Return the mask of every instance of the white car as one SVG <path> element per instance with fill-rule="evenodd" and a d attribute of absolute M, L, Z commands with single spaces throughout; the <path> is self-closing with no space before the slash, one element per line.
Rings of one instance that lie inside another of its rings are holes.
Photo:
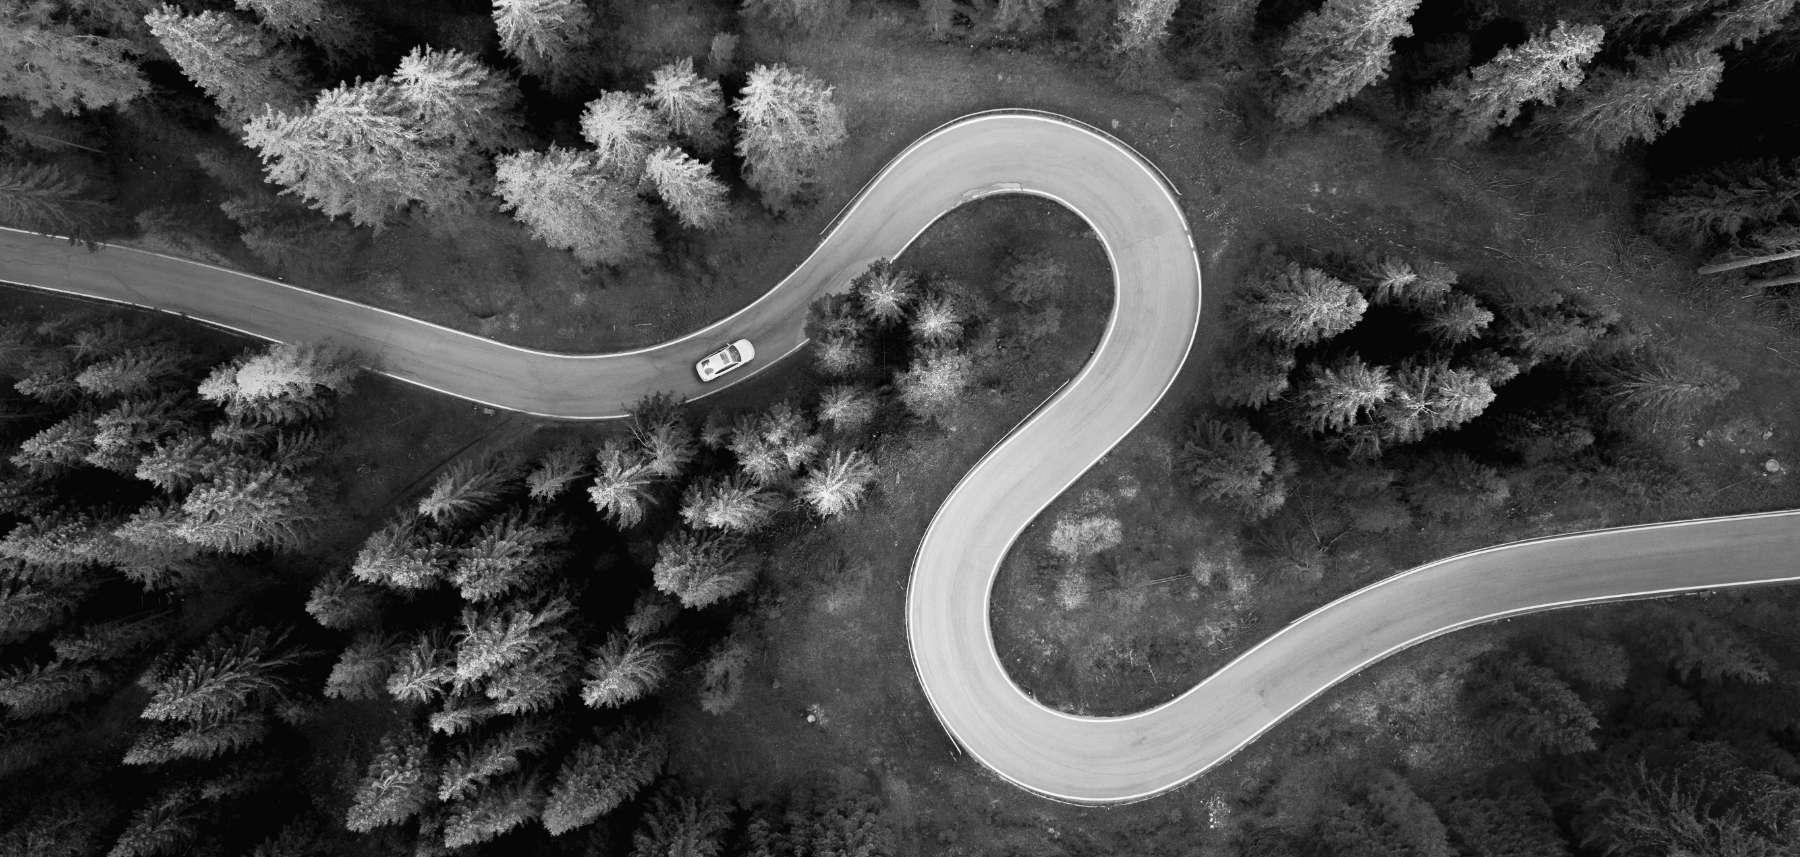
<path fill-rule="evenodd" d="M 755 357 L 755 349 L 750 341 L 740 339 L 709 355 L 697 363 L 695 368 L 700 379 L 704 382 L 709 382 L 744 365 Z"/>

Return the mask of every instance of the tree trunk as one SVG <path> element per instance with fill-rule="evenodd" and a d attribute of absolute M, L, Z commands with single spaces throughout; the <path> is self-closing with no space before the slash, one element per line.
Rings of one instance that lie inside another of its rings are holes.
<path fill-rule="evenodd" d="M 1750 280 L 1748 284 L 1754 288 L 1767 290 L 1775 287 L 1800 283 L 1800 274 L 1791 274 L 1783 276 L 1758 280 Z"/>
<path fill-rule="evenodd" d="M 1704 275 L 1718 273 L 1761 264 L 1795 258 L 1800 258 L 1800 249 L 1796 249 L 1772 254 L 1706 265 L 1697 270 L 1697 274 Z"/>

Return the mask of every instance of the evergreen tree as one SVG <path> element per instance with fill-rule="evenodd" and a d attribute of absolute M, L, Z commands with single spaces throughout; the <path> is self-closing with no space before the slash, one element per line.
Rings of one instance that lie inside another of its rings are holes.
<path fill-rule="evenodd" d="M 734 631 L 715 648 L 702 667 L 700 691 L 700 703 L 703 710 L 710 714 L 719 715 L 733 707 L 740 697 L 753 652 L 746 633 Z"/>
<path fill-rule="evenodd" d="M 717 81 L 704 79 L 695 74 L 692 58 L 684 57 L 656 69 L 648 89 L 650 104 L 673 134 L 689 143 L 702 154 L 715 153 L 724 143 L 718 126 L 725 113 L 721 87 Z"/>
<path fill-rule="evenodd" d="M 110 686 L 110 677 L 100 668 L 91 664 L 73 664 L 61 660 L 31 665 L 20 664 L 0 672 L 0 704 L 7 707 L 9 716 L 18 719 L 36 718 L 54 714 L 74 704 L 90 698 Z"/>
<path fill-rule="evenodd" d="M 922 300 L 915 306 L 910 324 L 910 331 L 914 340 L 932 347 L 952 347 L 963 335 L 963 317 L 954 300 L 946 295 L 935 295 Z"/>
<path fill-rule="evenodd" d="M 905 321 L 910 306 L 917 296 L 916 284 L 910 273 L 893 265 L 890 260 L 882 259 L 871 263 L 863 272 L 853 279 L 850 288 L 860 313 L 877 328 L 891 327 Z"/>
<path fill-rule="evenodd" d="M 662 737 L 649 731 L 640 724 L 633 723 L 604 735 L 600 740 L 583 742 L 565 757 L 543 812 L 542 821 L 552 836 L 559 836 L 588 825 L 622 806 L 657 777 L 667 759 L 667 745 Z"/>
<path fill-rule="evenodd" d="M 722 478 L 708 475 L 697 480 L 684 492 L 680 513 L 689 526 L 710 528 L 739 533 L 750 533 L 762 529 L 785 504 L 781 497 L 735 475 Z"/>
<path fill-rule="evenodd" d="M 442 696 L 455 676 L 454 652 L 441 633 L 428 632 L 419 634 L 410 647 L 404 650 L 396 660 L 386 686 L 389 693 L 398 701 L 413 703 L 428 703 Z"/>
<path fill-rule="evenodd" d="M 581 657 L 575 637 L 566 633 L 551 633 L 543 643 L 531 649 L 524 658 L 507 663 L 484 681 L 482 693 L 492 703 L 488 706 L 494 713 L 515 715 L 543 711 L 557 704 L 579 679 L 581 668 Z"/>
<path fill-rule="evenodd" d="M 920 418 L 945 417 L 972 381 L 973 361 L 966 353 L 952 350 L 931 351 L 915 360 L 910 368 L 896 379 L 900 402 Z"/>
<path fill-rule="evenodd" d="M 853 433 L 867 425 L 874 417 L 878 401 L 872 392 L 860 387 L 848 385 L 835 385 L 822 390 L 818 413 L 820 421 L 831 426 L 833 430 L 846 433 Z"/>
<path fill-rule="evenodd" d="M 533 662 L 535 654 L 565 646 L 572 636 L 567 624 L 574 614 L 574 607 L 563 596 L 554 596 L 538 604 L 516 602 L 479 608 L 464 607 L 460 626 L 453 639 L 455 646 L 455 667 L 452 675 L 456 691 L 463 691 L 514 665 Z"/>
<path fill-rule="evenodd" d="M 1243 57 L 1250 47 L 1259 0 L 1217 0 L 1200 6 L 1199 28 L 1197 49 L 1201 55 L 1213 57 L 1224 63 L 1234 62 Z"/>
<path fill-rule="evenodd" d="M 1289 263 L 1284 267 L 1269 266 L 1254 278 L 1248 287 L 1232 296 L 1231 310 L 1240 325 L 1250 333 L 1289 347 L 1313 345 L 1351 329 L 1362 317 L 1369 304 L 1357 290 L 1317 269 L 1303 269 L 1296 263 Z"/>
<path fill-rule="evenodd" d="M 1598 150 L 1615 151 L 1634 141 L 1651 142 L 1678 125 L 1689 107 L 1711 99 L 1724 71 L 1723 61 L 1717 53 L 1687 45 L 1678 45 L 1657 50 L 1648 56 L 1631 57 L 1629 70 L 1606 68 L 1600 70 L 1558 117 L 1558 124 L 1575 140 Z"/>
<path fill-rule="evenodd" d="M 202 822 L 208 817 L 206 804 L 198 789 L 190 786 L 169 788 L 154 797 L 130 818 L 107 857 L 159 857 L 184 853 L 200 835 Z"/>
<path fill-rule="evenodd" d="M 22 442 L 9 460 L 12 465 L 24 471 L 45 475 L 56 475 L 85 464 L 89 456 L 93 454 L 98 430 L 93 411 L 75 413 L 55 423 Z"/>
<path fill-rule="evenodd" d="M 516 510 L 494 517 L 483 524 L 460 551 L 451 578 L 466 601 L 487 601 L 530 584 L 538 574 L 556 561 L 555 547 L 567 538 L 569 532 L 561 526 L 545 523 Z"/>
<path fill-rule="evenodd" d="M 367 583 L 381 584 L 405 590 L 425 589 L 433 586 L 448 574 L 453 554 L 449 548 L 434 541 L 434 534 L 427 530 L 416 513 L 408 511 L 387 523 L 382 529 L 371 535 L 359 552 L 350 569 L 352 576 Z"/>
<path fill-rule="evenodd" d="M 408 114 L 426 139 L 446 149 L 491 153 L 523 146 L 528 139 L 520 114 L 520 96 L 515 80 L 480 63 L 477 59 L 458 51 L 416 47 L 400 62 L 394 77 Z"/>
<path fill-rule="evenodd" d="M 40 3 L 12 3 L 0 8 L 0 56 L 7 58 L 0 66 L 0 98 L 16 98 L 25 102 L 36 116 L 52 110 L 67 114 L 127 104 L 148 91 L 149 85 L 128 55 L 132 46 L 126 41 L 94 35 L 54 19 L 52 5 Z"/>
<path fill-rule="evenodd" d="M 829 376 L 842 378 L 854 376 L 869 366 L 872 360 L 868 346 L 860 339 L 844 336 L 832 336 L 816 341 L 815 359 L 821 372 Z"/>
<path fill-rule="evenodd" d="M 818 178 L 820 167 L 846 138 L 844 120 L 830 88 L 802 71 L 779 65 L 771 66 L 758 65 L 749 76 L 742 93 L 733 106 L 739 118 L 740 135 L 736 150 L 745 163 L 745 181 L 762 195 L 765 206 L 778 213 L 791 209 Z"/>
<path fill-rule="evenodd" d="M 1421 461 L 1415 479 L 1406 486 L 1407 501 L 1422 515 L 1442 520 L 1459 521 L 1477 519 L 1500 510 L 1511 496 L 1511 487 L 1505 478 L 1494 468 L 1479 463 L 1463 452 L 1438 452 Z"/>
<path fill-rule="evenodd" d="M 1569 850 L 1540 791 L 1532 783 L 1508 779 L 1491 789 L 1471 789 L 1456 794 L 1439 804 L 1438 810 L 1460 852 L 1471 857 L 1567 857 Z"/>
<path fill-rule="evenodd" d="M 154 644 L 167 638 L 174 630 L 168 613 L 155 613 L 140 617 L 87 625 L 75 631 L 58 635 L 52 642 L 53 649 L 60 660 L 66 662 L 103 662 L 121 660 L 139 656 Z"/>
<path fill-rule="evenodd" d="M 0 581 L 0 640 L 6 640 L 60 627 L 79 606 L 85 592 L 82 587 L 13 580 Z"/>
<path fill-rule="evenodd" d="M 666 146 L 649 155 L 643 173 L 664 202 L 687 228 L 704 230 L 719 226 L 728 214 L 727 187 L 714 176 L 710 167 L 673 147 Z"/>
<path fill-rule="evenodd" d="M 644 637 L 667 629 L 678 616 L 681 606 L 678 601 L 653 588 L 648 588 L 641 591 L 634 601 L 632 610 L 626 621 L 626 632 L 633 637 Z"/>
<path fill-rule="evenodd" d="M 1726 622 L 1699 614 L 1691 613 L 1674 617 L 1655 630 L 1650 642 L 1660 649 L 1670 667 L 1684 680 L 1691 681 L 1696 679 L 1712 682 L 1730 681 L 1754 685 L 1770 684 L 1774 663 L 1767 653 Z"/>
<path fill-rule="evenodd" d="M 812 31 L 841 22 L 848 8 L 848 0 L 743 0 L 740 8 L 747 15 L 764 18 L 780 26 Z"/>
<path fill-rule="evenodd" d="M 1306 15 L 1294 25 L 1278 50 L 1277 69 L 1287 84 L 1276 104 L 1276 116 L 1289 125 L 1300 125 L 1324 113 L 1386 76 L 1395 39 L 1413 34 L 1409 21 L 1420 0 L 1327 0 L 1323 7 Z"/>
<path fill-rule="evenodd" d="M 228 629 L 214 633 L 202 645 L 184 657 L 146 675 L 142 682 L 152 697 L 140 715 L 146 720 L 201 722 L 228 717 L 288 694 L 290 681 L 284 674 L 300 662 L 300 652 L 280 648 L 286 635 L 258 627 L 246 633 Z"/>
<path fill-rule="evenodd" d="M 666 393 L 660 393 L 645 397 L 630 408 L 630 424 L 633 440 L 648 457 L 649 472 L 661 478 L 672 479 L 680 477 L 697 453 L 694 430 L 680 410 L 683 401 Z"/>
<path fill-rule="evenodd" d="M 1553 104 L 1561 91 L 1578 88 L 1584 76 L 1583 66 L 1598 53 L 1605 31 L 1597 25 L 1569 25 L 1560 21 L 1554 30 L 1541 31 L 1517 47 L 1502 49 L 1491 61 L 1470 71 L 1467 76 L 1437 88 L 1425 97 L 1441 137 L 1462 145 L 1480 142 L 1498 128 L 1511 125 L 1525 103 Z"/>
<path fill-rule="evenodd" d="M 1727 49 L 1740 50 L 1746 45 L 1770 34 L 1792 26 L 1792 14 L 1796 7 L 1796 0 L 1741 0 L 1725 6 L 1702 31 L 1698 41 L 1703 47 L 1715 51 Z"/>
<path fill-rule="evenodd" d="M 194 82 L 220 106 L 225 124 L 236 128 L 267 109 L 286 110 L 299 106 L 303 78 L 296 55 L 276 45 L 264 32 L 225 13 L 212 10 L 189 16 L 173 6 L 165 5 L 145 17 L 146 24 L 188 78 Z"/>
<path fill-rule="evenodd" d="M 344 649 L 329 675 L 323 692 L 326 697 L 347 700 L 379 699 L 386 693 L 388 679 L 392 675 L 399 652 L 398 646 L 391 640 L 375 634 L 363 634 Z"/>
<path fill-rule="evenodd" d="M 1301 426 L 1313 432 L 1344 431 L 1392 396 L 1394 386 L 1386 367 L 1366 365 L 1358 356 L 1350 355 L 1327 367 L 1316 364 L 1309 368 L 1307 385 L 1302 390 L 1296 408 Z"/>
<path fill-rule="evenodd" d="M 418 512 L 439 522 L 453 522 L 466 519 L 478 511 L 496 504 L 517 475 L 517 468 L 503 458 L 496 456 L 466 458 L 456 461 L 435 479 L 430 490 L 419 502 Z"/>
<path fill-rule="evenodd" d="M 260 350 L 246 353 L 216 368 L 198 388 L 201 397 L 223 406 L 229 415 L 253 421 L 280 424 L 298 423 L 327 416 L 333 398 L 349 394 L 360 371 L 354 353 L 325 344 L 304 343 L 276 343 Z"/>
<path fill-rule="evenodd" d="M 409 730 L 388 734 L 368 767 L 347 814 L 346 825 L 353 832 L 367 832 L 382 826 L 404 823 L 424 809 L 435 796 L 440 778 L 424 737 Z"/>
<path fill-rule="evenodd" d="M 1128 56 L 1142 56 L 1160 47 L 1167 40 L 1169 24 L 1178 6 L 1178 0 L 1124 0 L 1118 5 L 1117 22 L 1118 36 L 1115 50 Z"/>
<path fill-rule="evenodd" d="M 1737 390 L 1740 384 L 1737 378 L 1705 361 L 1682 354 L 1650 355 L 1613 371 L 1612 384 L 1604 393 L 1617 415 L 1628 420 L 1636 420 L 1651 426 L 1688 421 Z"/>
<path fill-rule="evenodd" d="M 1216 401 L 1227 406 L 1244 406 L 1257 409 L 1280 398 L 1290 386 L 1289 377 L 1297 363 L 1292 350 L 1267 343 L 1250 343 L 1234 348 L 1228 361 L 1214 375 L 1209 386 Z"/>
<path fill-rule="evenodd" d="M 153 345 L 134 347 L 89 365 L 75 376 L 75 383 L 90 395 L 98 397 L 143 395 L 163 391 L 187 369 L 193 358 L 192 354 L 172 344 L 160 343 Z"/>
<path fill-rule="evenodd" d="M 1445 300 L 1428 310 L 1420 329 L 1436 343 L 1442 346 L 1454 346 L 1478 337 L 1494 319 L 1494 314 L 1481 306 L 1473 296 L 1460 292 L 1448 295 Z"/>
<path fill-rule="evenodd" d="M 334 65 L 343 66 L 354 60 L 367 58 L 374 50 L 369 25 L 353 12 L 327 0 L 235 0 L 238 9 L 255 13 L 266 28 L 290 39 L 307 39 L 322 48 Z"/>
<path fill-rule="evenodd" d="M 636 181 L 643 173 L 645 161 L 654 150 L 666 145 L 670 130 L 652 109 L 647 97 L 635 93 L 607 92 L 587 104 L 581 116 L 580 125 L 583 136 L 593 146 L 599 164 L 627 182 Z"/>
<path fill-rule="evenodd" d="M 382 606 L 380 592 L 341 571 L 335 571 L 323 578 L 314 587 L 305 606 L 306 611 L 324 627 L 345 630 L 372 625 L 380 618 Z"/>
<path fill-rule="evenodd" d="M 1224 421 L 1203 418 L 1195 423 L 1177 458 L 1177 465 L 1203 498 L 1233 505 L 1253 520 L 1266 517 L 1285 504 L 1287 485 L 1274 450 L 1242 420 Z"/>
<path fill-rule="evenodd" d="M 1655 202 L 1646 213 L 1647 226 L 1662 238 L 1679 242 L 1698 242 L 1735 236 L 1748 226 L 1762 225 L 1800 211 L 1800 160 L 1787 162 L 1769 161 L 1737 162 L 1686 177 L 1673 183 L 1660 200 Z"/>
<path fill-rule="evenodd" d="M 1317 835 L 1326 852 L 1347 857 L 1454 857 L 1444 826 L 1432 808 L 1403 779 L 1384 771 L 1368 779 L 1349 801 L 1343 802 L 1320 821 Z"/>
<path fill-rule="evenodd" d="M 1030 307 L 1054 298 L 1067 290 L 1069 273 L 1066 265 L 1052 252 L 1043 251 L 1019 257 L 1012 262 L 1002 276 L 999 284 L 1002 291 L 1020 303 Z"/>
<path fill-rule="evenodd" d="M 250 553 L 265 549 L 292 550 L 310 541 L 325 515 L 316 504 L 305 482 L 272 470 L 257 472 L 230 472 L 217 481 L 196 487 L 186 498 L 182 507 L 184 519 L 175 532 L 182 538 L 199 546 L 227 553 Z"/>
<path fill-rule="evenodd" d="M 543 785 L 534 777 L 521 777 L 482 789 L 473 799 L 454 804 L 445 823 L 443 844 L 447 848 L 461 848 L 488 841 L 529 822 L 540 815 L 544 802 Z"/>
<path fill-rule="evenodd" d="M 524 721 L 480 741 L 464 743 L 453 750 L 445 763 L 436 795 L 442 801 L 466 799 L 480 792 L 483 786 L 498 777 L 520 770 L 526 757 L 540 755 L 551 746 L 555 738 L 555 728 L 546 721 Z"/>
<path fill-rule="evenodd" d="M 1599 726 L 1596 718 L 1579 696 L 1550 669 L 1535 664 L 1519 652 L 1501 651 L 1479 656 L 1465 686 L 1473 708 L 1492 730 L 1501 745 L 1518 749 L 1528 756 L 1540 753 L 1569 754 L 1595 749 L 1591 733 Z"/>
<path fill-rule="evenodd" d="M 268 718 L 259 711 L 244 711 L 233 714 L 180 723 L 153 723 L 143 730 L 121 760 L 127 765 L 158 765 L 184 759 L 207 760 L 238 751 L 262 741 L 268 736 L 270 729 Z"/>
<path fill-rule="evenodd" d="M 614 631 L 587 665 L 587 678 L 582 688 L 582 700 L 591 708 L 619 707 L 654 693 L 666 682 L 672 670 L 675 653 L 674 645 L 666 640 L 632 637 Z"/>
<path fill-rule="evenodd" d="M 598 471 L 595 481 L 588 493 L 596 508 L 606 515 L 616 527 L 627 529 L 641 522 L 648 507 L 653 501 L 649 492 L 655 481 L 648 458 L 635 447 L 629 447 L 614 440 L 608 440 L 597 453 Z"/>
<path fill-rule="evenodd" d="M 665 789 L 653 796 L 633 837 L 632 857 L 717 857 L 723 851 L 723 836 L 730 830 L 730 821 L 724 805 L 707 795 L 692 796 Z"/>
<path fill-rule="evenodd" d="M 699 609 L 732 597 L 746 590 L 755 580 L 757 568 L 752 558 L 743 556 L 743 542 L 736 536 L 680 530 L 665 538 L 658 547 L 657 560 L 653 568 L 653 578 L 656 588 L 679 599 L 685 607 Z"/>
<path fill-rule="evenodd" d="M 548 152 L 524 152 L 503 156 L 497 160 L 496 193 L 504 199 L 503 209 L 509 211 L 539 239 L 554 248 L 570 250 L 585 266 L 618 265 L 648 253 L 652 243 L 648 222 L 648 210 L 631 184 L 618 180 L 606 170 L 593 153 L 552 147 Z"/>
<path fill-rule="evenodd" d="M 566 93 L 588 80 L 595 71 L 592 53 L 597 34 L 593 15 L 586 5 L 576 0 L 493 0 L 493 14 L 502 50 L 517 61 L 526 73 L 540 78 L 551 91 Z"/>
<path fill-rule="evenodd" d="M 547 501 L 556 499 L 571 485 L 584 478 L 588 471 L 588 456 L 581 445 L 569 444 L 557 448 L 548 453 L 525 478 L 530 499 Z"/>
<path fill-rule="evenodd" d="M 857 508 L 877 474 L 874 464 L 858 451 L 835 450 L 800 482 L 798 489 L 799 497 L 822 517 L 839 517 Z"/>
<path fill-rule="evenodd" d="M 728 445 L 744 474 L 760 485 L 784 483 L 796 471 L 810 463 L 816 458 L 822 446 L 822 438 L 812 430 L 811 422 L 804 413 L 787 403 L 778 403 L 762 412 L 741 415 L 735 422 Z"/>
<path fill-rule="evenodd" d="M 1744 766 L 1723 743 L 1688 744 L 1673 762 L 1652 767 L 1642 758 L 1630 759 L 1619 753 L 1604 764 L 1576 822 L 1582 844 L 1610 857 L 1645 857 L 1662 854 L 1724 854 L 1773 855 L 1786 853 L 1800 830 L 1800 790 L 1779 776 Z"/>
<path fill-rule="evenodd" d="M 0 222 L 28 231 L 65 236 L 75 241 L 87 241 L 96 239 L 114 213 L 112 207 L 92 198 L 87 179 L 52 164 L 0 163 Z M 28 395 L 34 395 L 29 384 L 18 390 Z"/>

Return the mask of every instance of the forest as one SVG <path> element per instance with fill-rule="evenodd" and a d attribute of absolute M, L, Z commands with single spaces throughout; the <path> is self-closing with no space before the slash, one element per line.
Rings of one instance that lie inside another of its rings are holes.
<path fill-rule="evenodd" d="M 919 133 L 979 108 L 1045 108 L 1109 129 L 1166 170 L 1192 224 L 1206 280 L 1204 342 L 1157 413 L 1026 532 L 994 589 L 994 640 L 1015 681 L 1047 706 L 1116 715 L 1161 703 L 1310 608 L 1410 565 L 1493 542 L 1623 523 L 1796 507 L 1800 428 L 1800 16 L 1794 0 L 150 0 L 0 0 L 0 225 L 64 237 L 97 253 L 132 246 L 260 274 L 527 347 L 603 352 L 674 338 L 745 305 L 787 273 L 868 177 Z M 969 205 L 810 307 L 807 350 L 730 394 L 693 403 L 651 395 L 617 423 L 490 429 L 478 408 L 419 404 L 424 419 L 470 430 L 430 437 L 419 460 L 368 453 L 399 385 L 331 342 L 256 343 L 172 317 L 0 291 L 0 855 L 626 854 L 636 857 L 818 857 L 920 854 L 1523 857 L 1791 854 L 1800 840 L 1800 661 L 1793 593 L 1777 588 L 1585 608 L 1467 630 L 1403 653 L 1343 684 L 1194 785 L 1110 811 L 1047 803 L 996 779 L 944 737 L 910 670 L 901 615 L 913 545 L 955 479 L 1086 360 L 1108 315 L 1106 254 L 1082 221 L 1043 202 L 999 200 Z M 357 483 L 382 466 L 400 493 L 384 500 Z"/>

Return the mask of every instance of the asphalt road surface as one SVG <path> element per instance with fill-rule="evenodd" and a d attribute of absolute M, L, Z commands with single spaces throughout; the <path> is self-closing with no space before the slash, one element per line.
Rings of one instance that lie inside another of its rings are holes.
<path fill-rule="evenodd" d="M 1083 370 L 972 469 L 943 504 L 919 546 L 908 596 L 908 637 L 921 685 L 949 733 L 973 756 L 1018 786 L 1058 800 L 1101 805 L 1143 799 L 1179 786 L 1222 761 L 1328 687 L 1397 650 L 1458 628 L 1535 610 L 1677 592 L 1800 580 L 1800 511 L 1585 533 L 1497 547 L 1433 563 L 1369 586 L 1297 620 L 1169 704 L 1126 718 L 1075 718 L 1036 704 L 1011 682 L 996 656 L 988 623 L 991 584 L 1010 545 L 1032 518 L 1148 415 L 1180 370 L 1196 333 L 1200 303 L 1200 270 L 1177 198 L 1151 165 L 1106 135 L 1050 116 L 1002 113 L 966 117 L 916 141 L 879 173 L 808 260 L 755 304 L 692 335 L 638 351 L 601 355 L 563 355 L 517 348 L 369 307 L 210 266 L 115 247 L 93 255 L 38 236 L 0 230 L 0 280 L 177 312 L 268 339 L 332 339 L 375 357 L 381 372 L 487 405 L 564 418 L 611 418 L 644 394 L 668 390 L 696 398 L 725 385 L 700 385 L 691 364 L 737 337 L 755 341 L 760 357 L 725 383 L 737 383 L 802 346 L 805 306 L 821 292 L 842 286 L 870 260 L 895 256 L 942 214 L 972 199 L 996 193 L 1032 193 L 1058 201 L 1085 217 L 1107 247 L 1115 277 L 1115 309 L 1101 344 Z"/>

